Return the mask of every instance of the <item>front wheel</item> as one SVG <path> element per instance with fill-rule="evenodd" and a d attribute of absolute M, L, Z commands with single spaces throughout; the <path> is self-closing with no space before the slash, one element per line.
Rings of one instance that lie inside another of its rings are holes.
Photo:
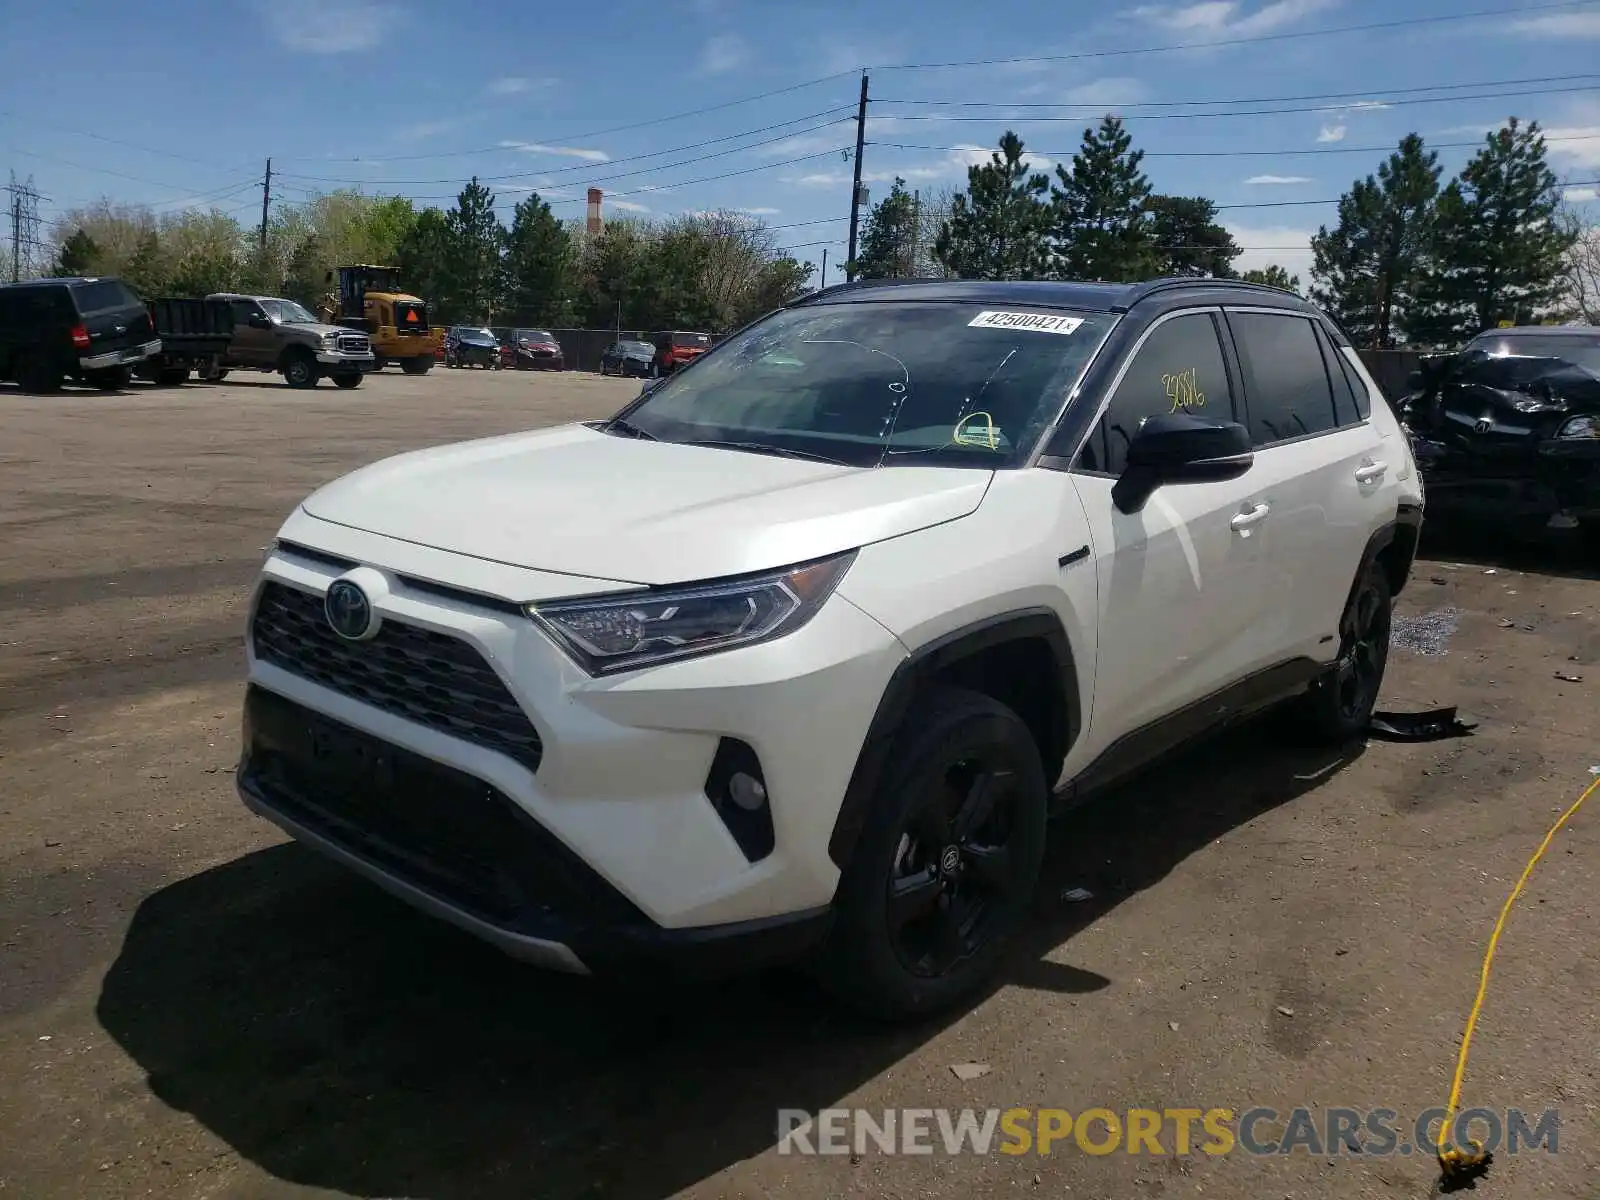
<path fill-rule="evenodd" d="M 318 374 L 316 365 L 309 355 L 298 354 L 289 358 L 284 367 L 284 377 L 290 387 L 299 389 L 314 388 L 318 381 Z"/>
<path fill-rule="evenodd" d="M 332 376 L 336 386 L 346 389 L 351 389 L 359 387 L 364 379 L 360 373 L 351 373 Z"/>
<path fill-rule="evenodd" d="M 1367 728 L 1381 690 L 1389 651 L 1393 601 L 1389 581 L 1380 563 L 1368 563 L 1353 589 L 1339 623 L 1340 645 L 1334 667 L 1310 689 L 1300 702 L 1299 725 L 1310 738 L 1324 744 L 1341 744 L 1361 736 Z"/>
<path fill-rule="evenodd" d="M 402 368 L 405 374 L 412 375 L 424 375 L 431 369 L 434 360 L 430 357 L 412 357 L 402 361 Z"/>
<path fill-rule="evenodd" d="M 1030 909 L 1043 858 L 1048 788 L 1038 750 L 1027 726 L 1011 709 L 980 693 L 942 686 L 926 695 L 908 715 L 889 758 L 894 766 L 874 800 L 838 893 L 836 919 L 819 961 L 822 979 L 844 1002 L 889 1020 L 920 1018 L 968 999 L 989 982 Z"/>

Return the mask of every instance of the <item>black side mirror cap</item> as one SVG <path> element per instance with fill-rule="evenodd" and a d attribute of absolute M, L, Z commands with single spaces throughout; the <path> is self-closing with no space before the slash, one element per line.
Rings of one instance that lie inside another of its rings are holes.
<path fill-rule="evenodd" d="M 1125 468 L 1112 490 L 1113 502 L 1121 513 L 1138 512 L 1157 488 L 1166 484 L 1217 482 L 1238 478 L 1253 466 L 1253 445 L 1249 431 L 1239 423 L 1215 421 L 1182 413 L 1165 413 L 1147 418 L 1140 426 L 1128 448 Z"/>

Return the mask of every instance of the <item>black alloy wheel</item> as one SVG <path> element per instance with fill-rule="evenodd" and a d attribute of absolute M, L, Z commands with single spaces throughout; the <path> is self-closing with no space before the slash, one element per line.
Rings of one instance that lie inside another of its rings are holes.
<path fill-rule="evenodd" d="M 1296 714 L 1299 728 L 1311 741 L 1329 745 L 1341 745 L 1364 735 L 1382 687 L 1388 657 L 1392 622 L 1392 595 L 1387 575 L 1379 562 L 1368 564 L 1353 587 L 1339 622 L 1339 646 L 1333 666 L 1301 697 Z"/>

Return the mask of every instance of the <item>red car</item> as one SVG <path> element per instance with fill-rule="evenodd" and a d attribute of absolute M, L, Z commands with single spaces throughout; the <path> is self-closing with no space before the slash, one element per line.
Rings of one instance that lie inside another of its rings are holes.
<path fill-rule="evenodd" d="M 535 369 L 564 370 L 564 355 L 559 342 L 550 332 L 534 329 L 514 329 L 500 347 L 502 366 L 518 369 Z"/>
<path fill-rule="evenodd" d="M 653 340 L 656 347 L 655 367 L 658 375 L 665 376 L 686 365 L 711 348 L 713 339 L 708 332 L 668 331 L 655 334 Z"/>

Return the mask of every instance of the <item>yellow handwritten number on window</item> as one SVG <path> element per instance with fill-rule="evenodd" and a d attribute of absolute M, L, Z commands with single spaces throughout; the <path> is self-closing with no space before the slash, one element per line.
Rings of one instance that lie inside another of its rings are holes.
<path fill-rule="evenodd" d="M 1170 412 L 1176 412 L 1180 407 L 1187 410 L 1204 406 L 1206 401 L 1205 395 L 1198 387 L 1197 368 L 1191 367 L 1178 372 L 1163 374 L 1161 378 L 1165 394 L 1172 402 Z"/>

